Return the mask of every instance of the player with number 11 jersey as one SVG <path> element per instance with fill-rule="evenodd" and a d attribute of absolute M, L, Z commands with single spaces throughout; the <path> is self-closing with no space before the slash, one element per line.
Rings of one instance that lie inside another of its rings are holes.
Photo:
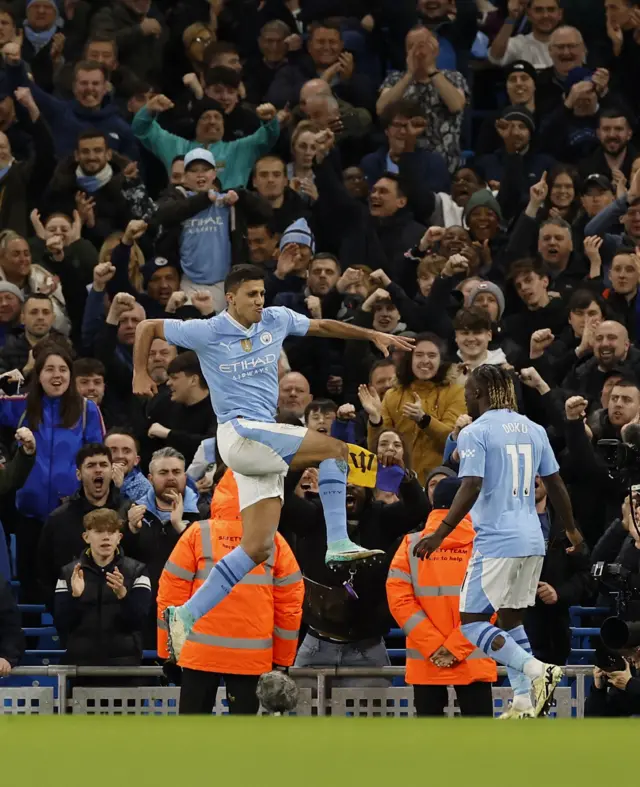
<path fill-rule="evenodd" d="M 545 430 L 518 412 L 503 410 L 489 410 L 460 432 L 458 443 L 460 459 L 460 476 L 483 477 L 482 489 L 471 511 L 472 520 L 477 534 L 474 549 L 487 557 L 510 557 L 543 556 L 546 550 L 539 518 L 535 506 L 535 478 L 537 474 L 543 477 L 551 475 L 559 469 Z"/>

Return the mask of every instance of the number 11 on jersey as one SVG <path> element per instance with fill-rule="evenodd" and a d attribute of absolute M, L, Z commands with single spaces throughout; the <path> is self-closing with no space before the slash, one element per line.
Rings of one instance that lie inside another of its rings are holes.
<path fill-rule="evenodd" d="M 513 444 L 509 444 L 504 447 L 511 461 L 512 473 L 512 493 L 514 497 L 519 496 L 520 492 L 524 497 L 529 497 L 533 482 L 533 468 L 532 445 L 528 443 L 519 445 Z M 520 456 L 523 456 L 523 474 L 522 479 L 520 476 Z"/>

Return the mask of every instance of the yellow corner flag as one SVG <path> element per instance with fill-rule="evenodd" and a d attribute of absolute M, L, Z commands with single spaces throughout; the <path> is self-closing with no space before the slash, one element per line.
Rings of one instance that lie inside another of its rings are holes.
<path fill-rule="evenodd" d="M 349 469 L 347 483 L 364 487 L 375 488 L 376 484 L 378 465 L 378 461 L 375 454 L 359 446 L 348 443 L 349 455 L 348 465 Z"/>

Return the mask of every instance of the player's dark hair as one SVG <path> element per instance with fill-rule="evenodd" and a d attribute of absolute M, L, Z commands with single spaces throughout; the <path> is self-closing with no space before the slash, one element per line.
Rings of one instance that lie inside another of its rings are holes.
<path fill-rule="evenodd" d="M 491 320 L 487 311 L 478 307 L 462 308 L 458 311 L 453 322 L 454 331 L 467 331 L 474 332 L 491 331 L 492 327 Z"/>
<path fill-rule="evenodd" d="M 306 407 L 304 413 L 305 423 L 309 414 L 315 412 L 320 412 L 324 414 L 331 413 L 337 413 L 337 405 L 333 400 L 325 398 L 319 398 L 311 401 Z"/>
<path fill-rule="evenodd" d="M 441 337 L 434 333 L 430 332 L 419 333 L 415 338 L 415 345 L 412 353 L 406 352 L 402 353 L 397 369 L 397 376 L 400 387 L 407 389 L 416 378 L 413 372 L 412 365 L 413 352 L 423 342 L 429 342 L 435 345 L 439 351 L 440 355 L 440 364 L 438 370 L 434 376 L 430 381 L 436 384 L 444 384 L 451 367 L 451 362 L 446 360 L 447 352 L 446 344 Z"/>
<path fill-rule="evenodd" d="M 187 376 L 198 376 L 200 386 L 204 389 L 208 388 L 206 380 L 202 372 L 201 366 L 197 355 L 194 351 L 188 350 L 177 355 L 169 364 L 167 368 L 167 373 L 169 376 L 181 373 L 183 373 Z"/>
<path fill-rule="evenodd" d="M 99 443 L 86 443 L 77 453 L 75 459 L 77 469 L 81 468 L 84 461 L 88 458 L 95 456 L 106 456 L 111 464 L 112 462 L 112 457 L 111 450 L 103 444 Z"/>
<path fill-rule="evenodd" d="M 489 402 L 489 410 L 507 409 L 517 412 L 518 408 L 516 395 L 512 377 L 509 371 L 498 366 L 487 364 L 483 364 L 471 372 L 470 378 L 475 383 L 485 392 Z"/>
<path fill-rule="evenodd" d="M 261 267 L 248 264 L 243 264 L 232 268 L 230 272 L 225 279 L 224 286 L 225 293 L 237 291 L 239 286 L 248 281 L 265 281 L 266 277 L 266 272 Z"/>

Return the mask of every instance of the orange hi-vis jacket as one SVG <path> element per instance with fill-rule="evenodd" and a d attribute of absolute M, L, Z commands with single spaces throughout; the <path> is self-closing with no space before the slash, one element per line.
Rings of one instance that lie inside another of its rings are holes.
<path fill-rule="evenodd" d="M 465 517 L 427 560 L 421 560 L 413 555 L 414 547 L 420 539 L 438 528 L 449 510 L 439 509 L 432 511 L 422 532 L 409 534 L 404 539 L 391 564 L 386 585 L 390 612 L 406 634 L 406 681 L 410 684 L 466 685 L 478 681 L 494 682 L 497 678 L 496 663 L 482 651 L 469 642 L 460 631 L 459 599 L 461 586 L 471 554 L 475 532 L 469 517 Z M 459 660 L 450 668 L 438 667 L 430 661 L 430 656 L 442 645 Z"/>
<path fill-rule="evenodd" d="M 276 533 L 274 549 L 269 559 L 246 575 L 218 605 L 197 621 L 180 655 L 179 666 L 195 670 L 244 675 L 258 675 L 271 670 L 273 664 L 292 666 L 296 654 L 304 593 L 304 586 L 298 563 L 284 538 Z M 168 658 L 166 626 L 161 616 L 166 606 L 184 604 L 203 583 L 213 566 L 240 543 L 242 532 L 237 486 L 232 473 L 228 469 L 214 492 L 211 519 L 193 523 L 184 533 L 170 555 L 160 578 L 158 596 L 158 655 Z"/>

